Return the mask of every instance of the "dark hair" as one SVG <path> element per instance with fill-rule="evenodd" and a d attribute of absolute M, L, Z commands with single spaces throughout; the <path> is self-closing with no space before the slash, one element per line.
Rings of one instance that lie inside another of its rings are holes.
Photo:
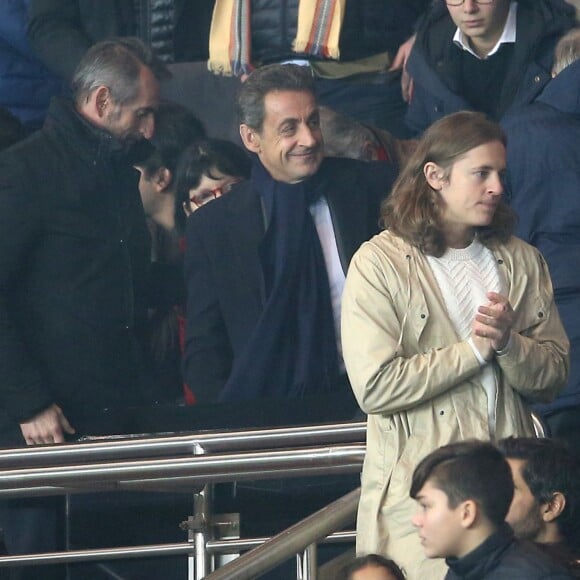
<path fill-rule="evenodd" d="M 201 121 L 187 108 L 174 102 L 162 102 L 155 112 L 155 131 L 153 137 L 149 140 L 154 149 L 153 153 L 141 163 L 146 176 L 150 177 L 162 168 L 168 168 L 174 175 L 180 157 L 187 147 L 196 141 L 206 137 L 205 129 Z"/>
<path fill-rule="evenodd" d="M 500 526 L 504 521 L 513 498 L 514 488 L 511 470 L 507 462 L 498 449 L 489 443 L 475 440 L 471 440 L 446 445 L 429 454 L 418 464 L 413 473 L 410 495 L 415 500 L 427 481 L 447 495 L 449 507 L 454 508 L 462 502 L 470 499 L 476 502 L 483 515 L 495 526 Z"/>
<path fill-rule="evenodd" d="M 352 118 L 341 114 L 327 107 L 322 106 L 320 109 L 320 115 L 321 129 L 323 134 L 325 146 L 325 155 L 335 157 L 345 157 L 368 161 L 372 160 L 371 153 L 366 146 L 369 142 L 378 146 L 377 138 L 369 128 Z"/>
<path fill-rule="evenodd" d="M 112 98 L 119 106 L 133 101 L 138 96 L 141 67 L 148 67 L 157 79 L 161 80 L 170 76 L 168 69 L 141 40 L 131 37 L 107 39 L 97 43 L 89 48 L 75 70 L 71 83 L 71 88 L 75 102 L 79 104 L 100 86 L 108 87 Z"/>
<path fill-rule="evenodd" d="M 3 107 L 0 107 L 0 151 L 7 148 L 21 140 L 25 137 L 26 133 L 24 127 L 18 118 L 13 115 L 9 110 Z"/>
<path fill-rule="evenodd" d="M 525 464 L 522 471 L 523 478 L 537 502 L 541 504 L 551 501 L 554 493 L 559 492 L 563 494 L 566 500 L 564 509 L 556 521 L 558 528 L 571 548 L 580 548 L 580 459 L 564 442 L 549 439 L 521 438 L 509 437 L 498 442 L 498 447 L 506 458 L 524 460 Z"/>
<path fill-rule="evenodd" d="M 267 94 L 273 91 L 290 91 L 309 92 L 315 94 L 312 74 L 309 67 L 289 64 L 271 64 L 259 68 L 252 72 L 246 81 L 242 84 L 238 94 L 237 106 L 239 121 L 257 131 L 261 131 L 264 119 L 264 101 Z"/>
<path fill-rule="evenodd" d="M 434 123 L 424 134 L 412 156 L 394 184 L 391 195 L 384 201 L 381 210 L 381 218 L 383 225 L 412 245 L 429 255 L 440 256 L 446 251 L 446 246 L 441 218 L 443 203 L 439 194 L 431 188 L 424 174 L 425 163 L 434 162 L 443 169 L 448 177 L 454 163 L 474 148 L 487 143 L 498 141 L 505 145 L 506 141 L 505 135 L 498 124 L 487 119 L 484 114 L 468 111 L 461 111 L 447 116 Z M 499 205 L 489 226 L 477 228 L 479 240 L 485 245 L 490 246 L 499 242 L 506 242 L 511 235 L 515 224 L 514 212 L 502 201 Z"/>
<path fill-rule="evenodd" d="M 193 144 L 185 150 L 180 159 L 176 172 L 175 182 L 176 196 L 176 221 L 177 227 L 183 229 L 185 222 L 185 217 L 181 208 L 183 203 L 189 200 L 189 190 L 198 187 L 203 176 L 214 177 L 211 173 L 214 169 L 225 175 L 246 179 L 250 177 L 251 161 L 246 151 L 239 146 L 229 141 L 220 139 L 203 139 Z"/>
<path fill-rule="evenodd" d="M 358 557 L 351 563 L 344 567 L 341 578 L 344 580 L 350 580 L 355 572 L 370 567 L 374 567 L 383 568 L 392 574 L 396 580 L 405 580 L 405 576 L 399 566 L 392 560 L 377 554 L 370 554 Z"/>

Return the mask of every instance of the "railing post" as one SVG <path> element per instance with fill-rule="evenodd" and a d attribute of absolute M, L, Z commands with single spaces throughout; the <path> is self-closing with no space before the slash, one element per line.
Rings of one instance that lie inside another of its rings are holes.
<path fill-rule="evenodd" d="M 206 484 L 202 490 L 194 494 L 193 540 L 195 545 L 195 549 L 194 556 L 190 556 L 189 560 L 191 569 L 191 564 L 192 558 L 194 559 L 193 566 L 195 570 L 194 580 L 201 580 L 213 570 L 211 564 L 213 557 L 209 556 L 206 548 L 206 544 L 208 540 L 212 539 L 212 528 L 211 524 L 212 514 L 212 506 L 213 484 Z M 201 445 L 194 444 L 194 455 L 202 455 L 206 452 Z"/>
<path fill-rule="evenodd" d="M 317 576 L 317 544 L 312 544 L 307 547 L 303 554 L 302 565 L 303 568 L 302 575 L 303 580 L 316 580 Z"/>

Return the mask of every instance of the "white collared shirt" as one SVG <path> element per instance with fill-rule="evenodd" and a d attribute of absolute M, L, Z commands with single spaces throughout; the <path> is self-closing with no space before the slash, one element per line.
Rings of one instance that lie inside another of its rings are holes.
<path fill-rule="evenodd" d="M 327 201 L 323 196 L 309 208 L 319 237 L 328 275 L 330 291 L 330 295 L 334 319 L 340 370 L 344 372 L 345 368 L 342 354 L 341 331 L 341 309 L 342 295 L 345 283 L 345 274 L 341 263 L 336 241 L 330 209 Z"/>
<path fill-rule="evenodd" d="M 497 43 L 487 55 L 485 58 L 482 58 L 474 52 L 469 43 L 469 39 L 458 27 L 453 38 L 453 42 L 459 47 L 468 52 L 480 60 L 485 60 L 497 52 L 502 44 L 512 43 L 516 43 L 517 13 L 517 1 L 511 1 L 509 11 L 502 34 Z"/>

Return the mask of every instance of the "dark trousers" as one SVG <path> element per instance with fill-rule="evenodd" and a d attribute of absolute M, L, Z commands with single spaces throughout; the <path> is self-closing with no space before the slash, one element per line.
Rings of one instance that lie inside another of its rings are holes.
<path fill-rule="evenodd" d="M 64 517 L 65 498 L 61 497 L 50 497 L 46 498 L 23 498 L 4 500 L 0 501 L 0 527 L 3 531 L 6 550 L 10 555 L 45 552 L 63 551 L 65 542 Z M 10 580 L 63 580 L 65 576 L 65 567 L 61 565 L 47 565 L 43 566 L 24 566 L 5 568 L 0 568 L 0 578 Z"/>

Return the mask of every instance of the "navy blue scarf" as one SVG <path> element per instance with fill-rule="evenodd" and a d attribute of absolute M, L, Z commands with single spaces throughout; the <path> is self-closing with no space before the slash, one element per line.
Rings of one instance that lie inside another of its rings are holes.
<path fill-rule="evenodd" d="M 261 193 L 268 225 L 259 249 L 264 281 L 265 295 L 264 309 L 256 327 L 250 336 L 244 353 L 234 361 L 233 369 L 221 395 L 221 401 L 243 400 L 267 397 L 282 398 L 300 398 L 307 395 L 333 390 L 339 377 L 337 347 L 327 271 L 319 238 L 308 207 L 324 194 L 326 186 L 322 171 L 301 183 L 291 184 L 275 181 L 256 157 L 251 177 L 255 189 Z"/>

